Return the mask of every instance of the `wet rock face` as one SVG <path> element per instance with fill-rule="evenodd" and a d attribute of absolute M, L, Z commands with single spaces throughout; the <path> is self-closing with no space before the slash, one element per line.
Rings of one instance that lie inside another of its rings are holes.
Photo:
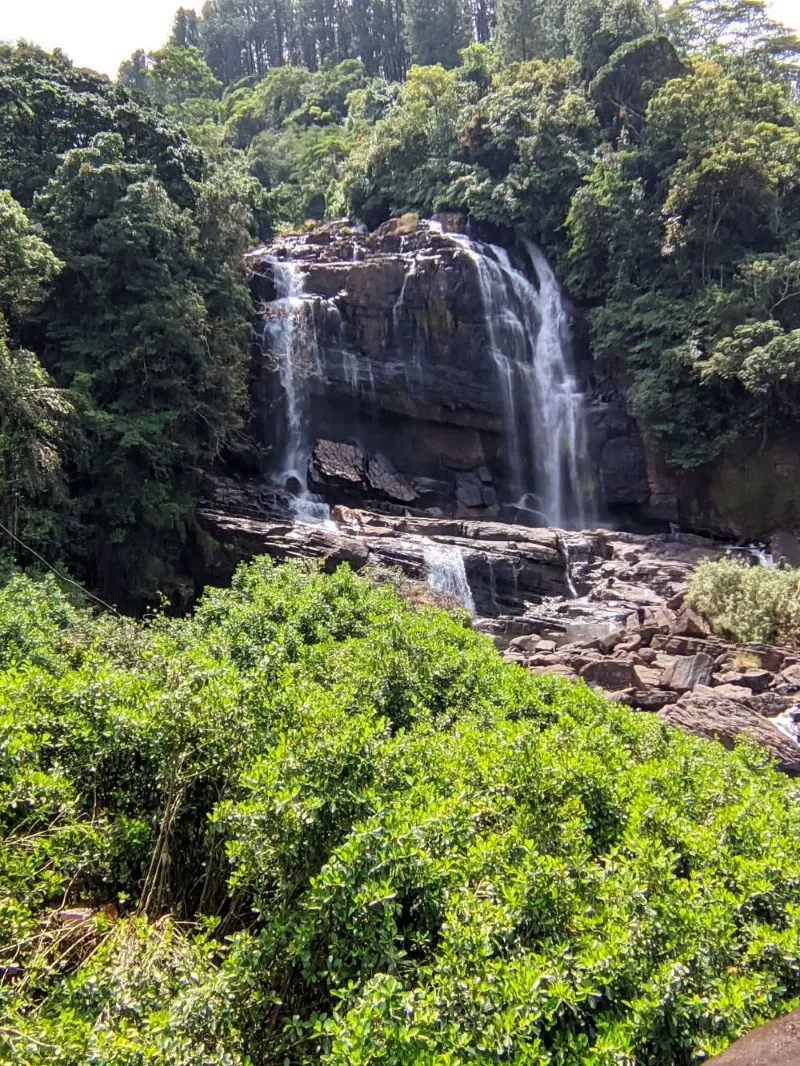
<path fill-rule="evenodd" d="M 311 412 L 308 449 L 317 441 L 356 448 L 366 457 L 379 457 L 393 476 L 404 479 L 406 488 L 399 492 L 379 476 L 357 480 L 369 489 L 374 480 L 381 483 L 373 495 L 348 492 L 352 478 L 328 479 L 312 459 L 314 488 L 331 503 L 395 499 L 425 511 L 492 517 L 513 494 L 506 490 L 511 471 L 505 429 L 505 403 L 490 352 L 490 329 L 479 274 L 470 255 L 436 223 L 394 220 L 368 235 L 344 223 L 325 223 L 310 233 L 285 237 L 250 255 L 253 294 L 267 321 L 276 298 L 275 261 L 297 263 L 302 274 L 303 328 L 309 335 L 309 354 L 302 384 Z M 589 454 L 598 460 L 595 479 L 613 507 L 639 507 L 648 496 L 641 439 L 619 396 L 609 398 L 607 385 L 591 402 Z M 274 455 L 280 454 L 284 396 L 274 359 L 259 346 L 254 357 L 252 392 L 255 409 L 254 432 Z M 531 265 L 512 239 L 508 254 L 514 266 L 526 272 Z M 447 232 L 465 231 L 464 220 L 456 215 L 442 220 Z M 591 363 L 585 357 L 576 369 L 586 385 L 591 375 Z"/>

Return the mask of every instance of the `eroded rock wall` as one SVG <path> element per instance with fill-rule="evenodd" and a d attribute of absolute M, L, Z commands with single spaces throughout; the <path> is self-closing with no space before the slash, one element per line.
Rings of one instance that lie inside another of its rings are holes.
<path fill-rule="evenodd" d="M 324 224 L 308 234 L 288 236 L 251 255 L 254 295 L 266 316 L 275 297 L 274 260 L 298 262 L 304 276 L 304 298 L 316 348 L 309 360 L 307 381 L 312 489 L 332 503 L 402 504 L 415 510 L 478 517 L 520 518 L 513 508 L 502 387 L 489 353 L 491 329 L 475 264 L 446 230 L 464 229 L 463 220 L 452 215 L 429 223 L 393 221 L 366 235 L 343 223 Z M 593 489 L 599 489 L 601 509 L 640 510 L 648 493 L 642 442 L 622 400 L 608 383 L 595 387 L 591 360 L 578 350 L 577 368 L 587 399 Z M 268 450 L 264 467 L 267 473 L 280 450 L 283 395 L 270 351 L 259 349 L 254 364 L 253 387 L 257 432 Z M 525 256 L 508 237 L 508 253 L 518 270 L 525 269 Z M 334 453 L 349 454 L 346 472 Z"/>

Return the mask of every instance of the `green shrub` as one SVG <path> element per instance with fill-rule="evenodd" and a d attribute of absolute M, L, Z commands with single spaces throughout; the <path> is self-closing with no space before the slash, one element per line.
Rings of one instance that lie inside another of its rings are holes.
<path fill-rule="evenodd" d="M 729 556 L 716 561 L 702 561 L 691 576 L 688 593 L 689 601 L 709 619 L 715 633 L 725 638 L 743 642 L 792 644 L 800 640 L 800 571 L 789 567 L 771 568 L 752 566 Z"/>
<path fill-rule="evenodd" d="M 240 569 L 230 589 L 210 591 L 192 619 L 131 621 L 85 615 L 72 630 L 60 594 L 46 583 L 13 600 L 17 627 L 15 662 L 0 672 L 0 1060 L 26 1065 L 223 1066 L 498 1063 L 687 1066 L 724 1047 L 745 1028 L 790 1009 L 800 993 L 800 794 L 759 748 L 743 743 L 732 753 L 608 702 L 584 686 L 503 664 L 488 639 L 464 626 L 463 616 L 407 604 L 389 585 L 377 586 L 343 568 L 328 577 L 312 567 L 257 561 Z M 75 926 L 59 915 L 70 906 L 94 912 Z M 69 654 L 47 655 L 68 633 Z"/>

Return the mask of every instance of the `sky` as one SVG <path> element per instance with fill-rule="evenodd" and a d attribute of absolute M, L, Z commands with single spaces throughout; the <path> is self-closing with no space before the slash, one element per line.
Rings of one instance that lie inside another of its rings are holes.
<path fill-rule="evenodd" d="M 48 49 L 59 47 L 80 66 L 87 66 L 115 77 L 120 63 L 139 47 L 150 51 L 164 44 L 170 31 L 174 14 L 178 6 L 203 6 L 182 0 L 53 0 L 0 0 L 0 40 L 14 40 L 23 37 Z M 770 7 L 773 17 L 800 31 L 800 0 L 771 0 Z"/>

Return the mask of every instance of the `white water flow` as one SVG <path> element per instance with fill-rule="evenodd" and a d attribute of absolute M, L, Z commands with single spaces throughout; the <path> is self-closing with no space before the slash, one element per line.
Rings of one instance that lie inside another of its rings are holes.
<path fill-rule="evenodd" d="M 423 546 L 423 556 L 426 568 L 428 585 L 433 589 L 448 594 L 458 600 L 471 614 L 475 615 L 475 604 L 467 577 L 462 552 L 457 546 L 426 540 Z"/>
<path fill-rule="evenodd" d="M 300 521 L 315 524 L 329 522 L 330 512 L 329 506 L 309 492 L 307 480 L 309 449 L 306 433 L 310 380 L 321 373 L 320 355 L 313 323 L 313 309 L 303 298 L 303 274 L 298 264 L 269 256 L 268 260 L 272 268 L 276 299 L 269 304 L 265 316 L 263 344 L 277 362 L 279 378 L 284 394 L 285 429 L 286 435 L 276 480 L 290 495 L 291 508 Z"/>
<path fill-rule="evenodd" d="M 507 252 L 498 246 L 478 244 L 461 235 L 451 235 L 475 265 L 482 297 L 489 354 L 495 367 L 503 408 L 511 485 L 521 508 L 532 512 L 547 525 L 585 527 L 591 516 L 591 500 L 581 473 L 588 463 L 583 398 L 572 367 L 569 316 L 560 287 L 543 254 L 533 243 L 524 244 L 539 285 L 512 264 Z"/>
<path fill-rule="evenodd" d="M 800 728 L 798 725 L 798 718 L 800 715 L 800 705 L 795 704 L 771 720 L 774 726 L 784 735 L 796 743 L 800 744 Z"/>

